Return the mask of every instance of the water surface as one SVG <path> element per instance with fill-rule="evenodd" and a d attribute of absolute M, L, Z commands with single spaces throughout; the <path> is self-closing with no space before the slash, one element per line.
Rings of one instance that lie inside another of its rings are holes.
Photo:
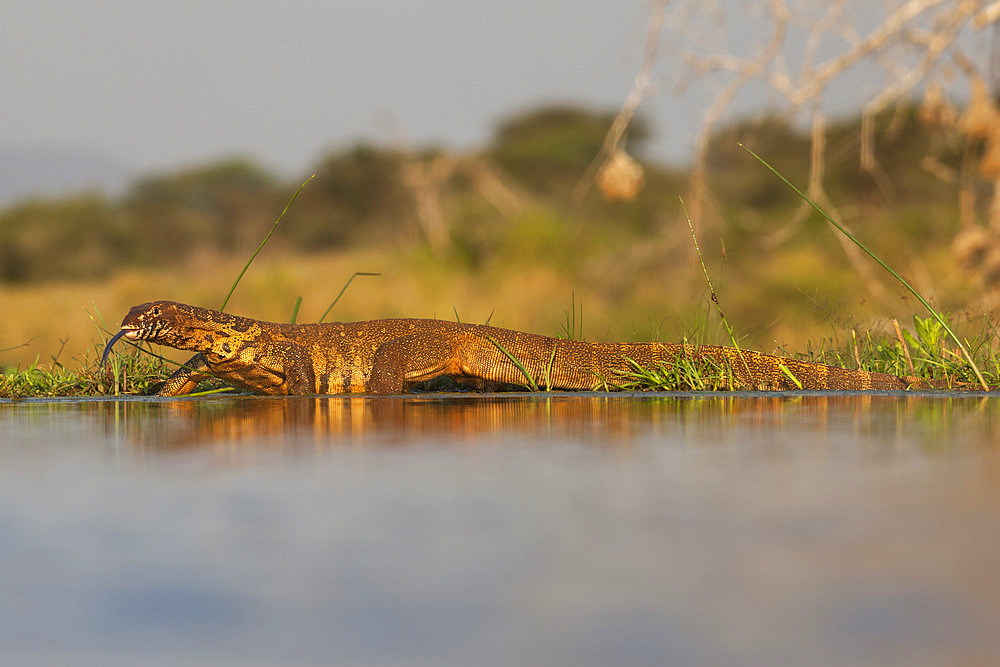
<path fill-rule="evenodd" d="M 650 665 L 702 663 L 925 664 L 1000 662 L 1000 398 L 965 395 L 506 394 L 387 397 L 141 399 L 0 402 L 0 659 L 75 664 L 495 664 Z"/>

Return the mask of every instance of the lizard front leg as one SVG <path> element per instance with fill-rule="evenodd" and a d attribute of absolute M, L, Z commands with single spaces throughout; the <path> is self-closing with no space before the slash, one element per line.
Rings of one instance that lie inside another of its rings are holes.
<path fill-rule="evenodd" d="M 246 349 L 225 357 L 202 353 L 197 354 L 171 375 L 156 395 L 163 396 L 178 396 L 191 393 L 203 379 L 216 378 L 255 393 L 298 395 L 316 393 L 312 361 L 305 347 L 292 343 L 280 343 L 263 346 L 254 354 L 248 354 Z"/>
<path fill-rule="evenodd" d="M 208 369 L 207 363 L 204 354 L 198 353 L 192 357 L 174 372 L 157 392 L 157 396 L 177 396 L 192 393 L 201 381 L 214 376 L 209 373 L 201 372 Z"/>
<path fill-rule="evenodd" d="M 217 361 L 209 357 L 209 368 L 220 378 L 256 393 L 274 395 L 306 395 L 316 393 L 315 374 L 313 368 L 313 360 L 307 348 L 292 341 L 280 341 L 262 342 L 258 341 L 235 354 Z"/>

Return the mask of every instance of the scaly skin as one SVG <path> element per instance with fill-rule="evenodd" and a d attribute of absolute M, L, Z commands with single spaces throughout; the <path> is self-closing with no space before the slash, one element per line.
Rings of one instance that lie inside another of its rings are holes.
<path fill-rule="evenodd" d="M 148 341 L 198 353 L 169 379 L 158 394 L 170 397 L 192 392 L 200 380 L 213 376 L 255 393 L 283 395 L 353 393 L 397 394 L 418 383 L 444 375 L 471 381 L 481 387 L 502 384 L 529 385 L 523 373 L 509 357 L 517 359 L 540 389 L 590 390 L 627 384 L 634 363 L 646 368 L 674 362 L 678 358 L 713 361 L 729 371 L 735 388 L 762 390 L 896 390 L 942 386 L 922 379 L 844 369 L 728 347 L 651 343 L 591 343 L 553 338 L 487 326 L 423 319 L 387 319 L 353 323 L 293 324 L 269 323 L 169 301 L 158 301 L 133 307 L 123 320 L 118 337 Z"/>

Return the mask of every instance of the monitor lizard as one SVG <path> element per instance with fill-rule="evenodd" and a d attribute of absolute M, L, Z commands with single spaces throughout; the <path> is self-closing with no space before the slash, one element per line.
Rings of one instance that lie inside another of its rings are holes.
<path fill-rule="evenodd" d="M 349 323 L 289 324 L 272 323 L 170 301 L 156 301 L 132 307 L 121 323 L 121 331 L 106 344 L 104 359 L 118 338 L 156 343 L 198 353 L 167 380 L 158 393 L 164 397 L 191 393 L 201 380 L 213 376 L 254 393 L 284 395 L 356 393 L 397 394 L 430 379 L 445 375 L 484 388 L 509 385 L 562 390 L 590 390 L 628 386 L 637 368 L 654 368 L 675 363 L 680 358 L 716 364 L 727 373 L 729 388 L 755 390 L 899 390 L 953 386 L 943 381 L 841 368 L 732 347 L 667 343 L 603 343 L 561 339 L 490 326 L 429 319 L 384 319 Z"/>

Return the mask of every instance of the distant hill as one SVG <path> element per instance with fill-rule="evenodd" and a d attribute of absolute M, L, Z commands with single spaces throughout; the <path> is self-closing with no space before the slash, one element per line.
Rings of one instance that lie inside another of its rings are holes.
<path fill-rule="evenodd" d="M 28 197 L 48 197 L 89 190 L 98 190 L 111 194 L 120 193 L 134 176 L 133 170 L 125 164 L 99 152 L 65 146 L 0 146 L 0 207 Z"/>

